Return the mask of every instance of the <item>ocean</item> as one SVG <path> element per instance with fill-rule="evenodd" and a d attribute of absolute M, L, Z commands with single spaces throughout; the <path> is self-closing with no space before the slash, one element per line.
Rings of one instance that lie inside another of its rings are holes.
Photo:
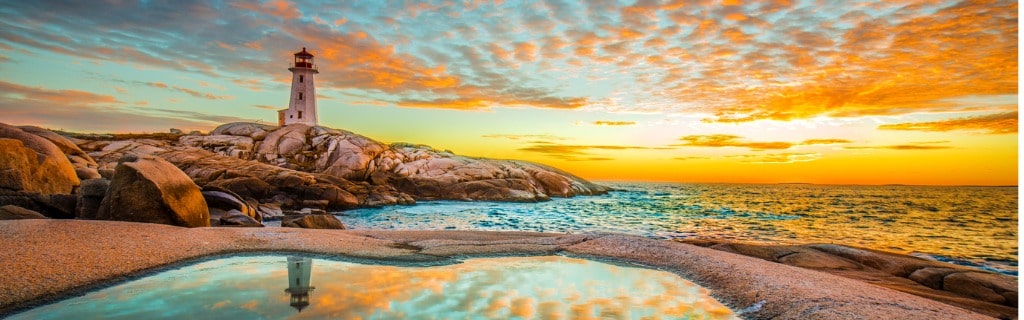
<path fill-rule="evenodd" d="M 570 233 L 593 232 L 616 232 L 661 239 L 720 239 L 779 244 L 833 243 L 907 254 L 965 265 L 1016 276 L 1018 259 L 1017 225 L 1018 187 L 870 186 L 791 184 L 710 184 L 620 183 L 601 183 L 617 190 L 601 196 L 584 196 L 537 203 L 462 202 L 454 201 L 424 201 L 416 205 L 351 210 L 339 213 L 339 218 L 351 229 L 407 229 L 510 230 Z"/>

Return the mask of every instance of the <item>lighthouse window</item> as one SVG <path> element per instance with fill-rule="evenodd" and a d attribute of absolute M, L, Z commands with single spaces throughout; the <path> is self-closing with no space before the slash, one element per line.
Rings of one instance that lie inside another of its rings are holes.
<path fill-rule="evenodd" d="M 304 79 L 304 76 L 303 75 L 299 75 L 299 82 L 302 83 Z"/>
<path fill-rule="evenodd" d="M 303 100 L 303 93 L 300 92 L 298 96 L 298 100 Z"/>

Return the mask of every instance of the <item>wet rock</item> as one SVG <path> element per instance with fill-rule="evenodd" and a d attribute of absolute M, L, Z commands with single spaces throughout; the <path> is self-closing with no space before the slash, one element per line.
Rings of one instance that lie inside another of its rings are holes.
<path fill-rule="evenodd" d="M 948 291 L 957 293 L 984 301 L 1004 305 L 1016 306 L 1017 288 L 1017 283 L 1009 277 L 989 273 L 975 272 L 960 272 L 947 275 L 943 281 L 943 288 Z"/>
<path fill-rule="evenodd" d="M 260 221 L 258 221 L 252 217 L 241 212 L 237 210 L 230 210 L 221 216 L 219 220 L 219 225 L 222 226 L 250 227 L 263 227 Z"/>
<path fill-rule="evenodd" d="M 282 220 L 282 227 L 302 228 L 313 229 L 345 229 L 345 228 L 341 221 L 334 216 L 329 214 L 311 214 L 307 215 L 291 215 L 285 216 Z"/>
<path fill-rule="evenodd" d="M 78 219 L 96 219 L 102 201 L 110 185 L 110 180 L 104 179 L 90 179 L 83 181 L 78 191 L 79 200 L 75 212 Z"/>
<path fill-rule="evenodd" d="M 172 164 L 158 157 L 146 155 L 125 155 L 117 166 L 107 194 L 101 203 L 98 218 L 111 220 L 165 224 L 188 227 L 199 227 L 210 226 L 208 207 L 198 186 L 186 175 Z"/>
<path fill-rule="evenodd" d="M 33 134 L 25 132 L 16 127 L 0 124 L 0 188 L 16 191 L 35 192 L 47 194 L 70 194 L 80 183 L 74 168 L 64 154 L 58 147 L 48 140 Z"/>
<path fill-rule="evenodd" d="M 47 217 L 37 212 L 17 206 L 11 205 L 0 206 L 0 220 L 9 220 L 32 219 L 48 219 Z"/>

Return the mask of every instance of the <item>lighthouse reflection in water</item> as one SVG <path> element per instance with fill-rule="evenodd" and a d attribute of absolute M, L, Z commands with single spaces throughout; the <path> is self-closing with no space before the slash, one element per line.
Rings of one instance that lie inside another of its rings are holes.
<path fill-rule="evenodd" d="M 310 304 L 310 294 L 316 288 L 310 285 L 312 265 L 312 259 L 301 257 L 287 257 L 288 279 L 288 288 L 283 292 L 290 294 L 290 306 L 294 308 L 300 312 Z"/>
<path fill-rule="evenodd" d="M 504 319 L 597 319 L 604 318 L 627 319 L 657 318 L 668 319 L 738 319 L 728 308 L 710 297 L 707 290 L 668 272 L 560 256 L 471 258 L 440 266 L 405 266 L 357 263 L 322 259 L 315 260 L 299 255 L 269 255 L 237 256 L 205 261 L 130 281 L 13 315 L 9 319 L 190 319 L 463 319 L 467 318 Z"/>

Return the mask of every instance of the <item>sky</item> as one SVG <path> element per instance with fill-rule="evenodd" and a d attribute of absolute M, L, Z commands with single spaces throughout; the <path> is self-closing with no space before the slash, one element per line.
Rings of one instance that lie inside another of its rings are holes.
<path fill-rule="evenodd" d="M 425 144 L 467 156 L 530 160 L 558 167 L 591 180 L 753 183 L 1018 185 L 1018 5 L 1016 1 L 738 1 L 734 0 L 546 1 L 190 1 L 0 1 L 0 122 L 82 132 L 166 132 L 171 128 L 206 131 L 226 122 L 244 121 L 276 124 L 278 109 L 287 108 L 291 79 L 287 63 L 304 47 L 315 56 L 320 125 L 357 132 L 380 141 Z"/>

